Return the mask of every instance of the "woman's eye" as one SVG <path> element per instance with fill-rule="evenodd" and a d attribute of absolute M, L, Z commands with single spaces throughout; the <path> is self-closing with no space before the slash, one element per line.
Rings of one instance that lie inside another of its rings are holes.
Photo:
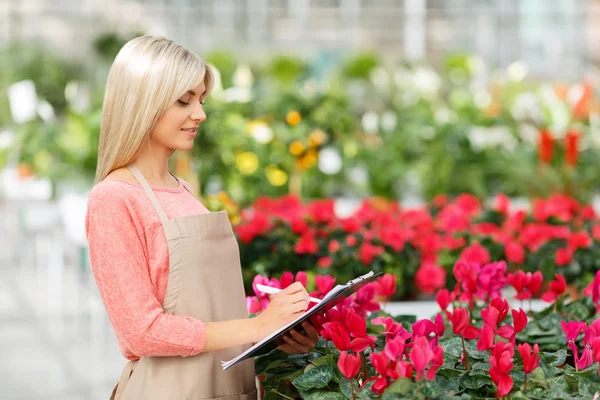
<path fill-rule="evenodd" d="M 191 103 L 184 102 L 186 101 L 178 100 L 177 101 L 178 103 L 185 106 L 189 105 Z"/>

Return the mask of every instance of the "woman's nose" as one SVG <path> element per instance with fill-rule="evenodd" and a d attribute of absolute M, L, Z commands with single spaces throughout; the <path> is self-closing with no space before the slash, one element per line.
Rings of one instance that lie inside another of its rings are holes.
<path fill-rule="evenodd" d="M 195 109 L 190 118 L 196 121 L 202 122 L 206 120 L 206 114 L 203 109 L 202 105 L 200 105 L 199 108 Z"/>

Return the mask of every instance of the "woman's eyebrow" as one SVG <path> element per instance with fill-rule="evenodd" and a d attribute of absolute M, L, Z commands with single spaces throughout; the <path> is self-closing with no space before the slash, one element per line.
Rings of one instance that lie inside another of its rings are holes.
<path fill-rule="evenodd" d="M 188 90 L 187 94 L 188 93 L 191 94 L 193 96 L 197 95 L 196 94 L 196 92 L 192 90 Z M 207 92 L 206 88 L 202 94 L 202 96 L 206 94 Z"/>

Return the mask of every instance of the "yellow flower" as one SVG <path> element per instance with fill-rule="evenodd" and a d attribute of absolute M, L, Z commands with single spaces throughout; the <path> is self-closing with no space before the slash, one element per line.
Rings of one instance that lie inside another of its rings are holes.
<path fill-rule="evenodd" d="M 317 147 L 322 144 L 325 140 L 326 139 L 326 135 L 322 130 L 318 129 L 312 132 L 309 137 L 310 145 L 313 147 Z"/>
<path fill-rule="evenodd" d="M 291 126 L 293 126 L 297 125 L 301 122 L 302 118 L 300 113 L 297 111 L 291 111 L 287 113 L 286 119 L 287 123 Z"/>
<path fill-rule="evenodd" d="M 294 156 L 298 156 L 302 154 L 304 151 L 304 145 L 299 141 L 294 141 L 289 145 L 289 149 L 290 153 L 294 155 Z"/>
<path fill-rule="evenodd" d="M 315 150 L 311 150 L 307 152 L 307 154 L 297 160 L 296 165 L 299 169 L 304 170 L 310 169 L 311 168 L 315 166 L 318 160 L 318 155 L 316 151 Z"/>
<path fill-rule="evenodd" d="M 274 165 L 270 165 L 265 168 L 265 174 L 269 182 L 274 186 L 283 186 L 287 182 L 288 178 L 287 174 L 285 172 Z"/>
<path fill-rule="evenodd" d="M 236 158 L 236 163 L 237 167 L 243 175 L 249 175 L 255 172 L 259 165 L 259 161 L 257 155 L 252 152 L 245 152 L 239 154 Z"/>

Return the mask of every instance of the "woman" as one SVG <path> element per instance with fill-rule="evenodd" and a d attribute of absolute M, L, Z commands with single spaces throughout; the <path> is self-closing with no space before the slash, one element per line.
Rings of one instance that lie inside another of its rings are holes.
<path fill-rule="evenodd" d="M 188 184 L 172 175 L 168 168 L 169 157 L 177 150 L 191 150 L 198 126 L 206 119 L 202 104 L 213 86 L 213 74 L 200 58 L 178 44 L 165 38 L 145 36 L 131 40 L 119 52 L 109 72 L 103 107 L 96 182 L 89 196 L 86 229 L 93 272 L 110 321 L 116 333 L 121 351 L 129 361 L 111 397 L 115 399 L 256 399 L 256 390 L 253 361 L 248 360 L 223 372 L 220 361 L 231 359 L 274 331 L 296 318 L 308 308 L 308 294 L 301 284 L 294 284 L 278 294 L 259 317 L 248 319 L 237 242 L 225 212 L 210 213 L 191 193 Z M 281 350 L 289 352 L 307 352 L 319 336 L 310 325 L 305 325 L 306 335 L 293 333 Z"/>

